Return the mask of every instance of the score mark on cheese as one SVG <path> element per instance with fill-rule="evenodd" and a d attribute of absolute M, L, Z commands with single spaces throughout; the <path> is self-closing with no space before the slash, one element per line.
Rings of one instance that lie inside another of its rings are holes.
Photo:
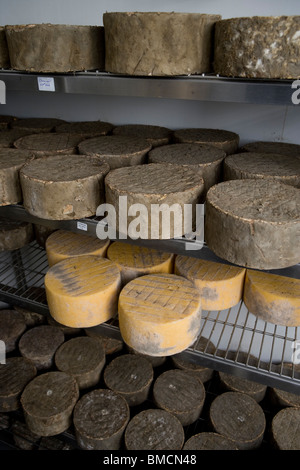
<path fill-rule="evenodd" d="M 253 270 L 247 270 L 245 278 L 244 294 L 243 299 L 246 306 L 250 312 L 265 321 L 285 326 L 290 326 L 294 327 L 300 325 L 300 280 L 279 275 Z"/>
<path fill-rule="evenodd" d="M 117 311 L 118 296 L 120 291 L 121 279 L 120 272 L 116 264 L 102 257 L 85 255 L 76 257 L 68 258 L 56 264 L 49 269 L 45 277 L 45 285 L 46 293 L 50 314 L 56 321 L 66 326 L 73 327 L 86 327 L 95 326 L 108 320 L 116 315 Z"/>
<path fill-rule="evenodd" d="M 120 332 L 126 344 L 140 353 L 152 356 L 167 356 L 181 352 L 195 342 L 200 330 L 201 312 L 201 297 L 199 291 L 192 282 L 180 276 L 173 274 L 150 274 L 133 279 L 121 290 L 118 307 Z"/>
<path fill-rule="evenodd" d="M 178 255 L 175 260 L 175 274 L 180 275 L 194 282 L 201 294 L 202 309 L 207 310 L 222 310 L 230 308 L 236 305 L 242 298 L 244 281 L 246 269 L 231 265 L 214 262 L 181 255 Z"/>

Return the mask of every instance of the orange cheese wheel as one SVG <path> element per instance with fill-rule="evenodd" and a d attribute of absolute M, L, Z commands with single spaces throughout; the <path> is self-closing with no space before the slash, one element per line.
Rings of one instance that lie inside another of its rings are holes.
<path fill-rule="evenodd" d="M 286 277 L 280 275 L 272 274 L 254 270 L 247 270 L 245 278 L 245 283 L 243 300 L 249 311 L 265 321 L 285 326 L 300 326 L 300 279 Z"/>
<path fill-rule="evenodd" d="M 107 258 L 111 260 L 117 264 L 121 272 L 122 281 L 124 285 L 128 282 L 139 276 L 157 273 L 173 273 L 173 260 L 174 256 L 173 254 L 161 252 L 157 250 L 122 242 L 114 242 L 108 247 L 107 254 Z"/>
<path fill-rule="evenodd" d="M 58 322 L 66 326 L 77 328 L 95 326 L 108 320 L 116 315 L 117 311 L 118 296 L 120 291 L 121 279 L 120 272 L 117 266 L 109 260 L 98 256 L 88 256 L 81 256 L 68 258 L 56 264 L 50 268 L 46 274 L 44 282 L 49 309 L 51 316 Z"/>
<path fill-rule="evenodd" d="M 174 270 L 175 274 L 183 276 L 195 283 L 201 294 L 202 309 L 206 310 L 222 310 L 230 308 L 236 305 L 242 300 L 245 272 L 245 268 L 199 259 L 182 255 L 178 255 L 175 260 L 175 266 Z"/>
<path fill-rule="evenodd" d="M 201 297 L 199 291 L 192 282 L 182 277 L 171 274 L 150 274 L 133 279 L 121 290 L 118 307 L 120 332 L 126 344 L 140 353 L 152 356 L 169 356 L 183 351 L 195 342 L 200 330 L 201 312 Z"/>
<path fill-rule="evenodd" d="M 82 234 L 61 230 L 57 230 L 48 237 L 45 244 L 48 261 L 50 267 L 60 261 L 70 257 L 75 257 L 83 255 L 95 255 L 105 257 L 108 246 L 110 242 L 109 240 L 101 240 L 97 238 Z"/>

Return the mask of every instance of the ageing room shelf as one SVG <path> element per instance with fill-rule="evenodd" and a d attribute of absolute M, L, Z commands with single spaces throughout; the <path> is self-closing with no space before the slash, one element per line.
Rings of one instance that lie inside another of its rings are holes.
<path fill-rule="evenodd" d="M 68 230 L 77 233 L 85 234 L 89 236 L 97 237 L 97 227 L 99 223 L 104 227 L 108 225 L 98 217 L 94 217 L 77 220 L 50 220 L 37 218 L 28 213 L 21 204 L 6 206 L 0 207 L 0 217 L 5 217 L 16 220 L 19 220 L 36 224 L 47 226 L 54 230 L 59 229 Z M 189 239 L 184 237 L 170 240 L 147 240 L 139 239 L 131 240 L 130 238 L 122 239 L 122 242 L 136 244 L 164 251 L 171 253 L 185 255 L 210 261 L 228 264 L 232 264 L 218 257 L 211 251 L 203 240 L 201 236 Z M 300 279 L 300 264 L 285 268 L 273 270 L 267 270 L 267 272 L 289 277 Z"/>
<path fill-rule="evenodd" d="M 0 78 L 5 84 L 6 92 L 39 92 L 38 77 L 50 77 L 54 79 L 55 92 L 60 93 L 114 96 L 156 98 L 224 102 L 246 103 L 270 105 L 280 105 L 295 106 L 292 101 L 292 95 L 295 90 L 292 87 L 293 80 L 277 80 L 249 79 L 222 77 L 210 74 L 168 77 L 141 77 L 111 74 L 106 72 L 90 71 L 62 74 L 42 74 L 22 72 L 1 69 Z"/>
<path fill-rule="evenodd" d="M 292 392 L 299 393 L 300 387 L 300 367 L 293 363 L 293 357 L 294 347 L 298 351 L 300 344 L 300 327 L 285 327 L 267 323 L 257 318 L 246 309 L 243 301 L 233 308 L 221 311 L 203 311 L 199 338 L 193 346 L 180 353 L 181 357 L 215 370 L 228 372 L 250 380 L 254 380 L 269 386 L 280 388 Z M 49 314 L 44 287 L 44 277 L 49 267 L 46 252 L 34 241 L 21 249 L 11 252 L 5 251 L 0 254 L 0 300 L 10 305 L 17 305 L 46 315 Z M 121 338 L 116 319 L 92 328 L 103 334 L 116 338 Z"/>

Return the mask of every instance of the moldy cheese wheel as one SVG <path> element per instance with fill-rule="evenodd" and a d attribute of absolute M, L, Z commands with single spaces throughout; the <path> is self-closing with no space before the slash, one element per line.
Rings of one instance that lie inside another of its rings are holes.
<path fill-rule="evenodd" d="M 3 206 L 12 204 L 16 204 L 22 201 L 22 193 L 19 178 L 19 171 L 28 159 L 32 157 L 32 154 L 27 150 L 20 150 L 10 148 L 12 149 L 0 149 L 0 206 Z"/>
<path fill-rule="evenodd" d="M 119 297 L 119 325 L 121 334 L 126 344 L 141 353 L 151 356 L 166 356 L 175 354 L 182 351 L 194 343 L 200 331 L 201 309 L 201 297 L 199 292 L 192 282 L 182 277 L 171 274 L 150 274 L 135 279 L 129 282 L 122 290 Z"/>
<path fill-rule="evenodd" d="M 48 237 L 46 241 L 46 250 L 48 262 L 50 267 L 60 261 L 70 257 L 85 255 L 105 256 L 107 248 L 110 242 L 109 240 L 103 240 L 85 235 L 63 230 L 57 230 Z"/>
<path fill-rule="evenodd" d="M 54 131 L 55 126 L 60 125 L 66 121 L 60 119 L 54 118 L 45 118 L 38 117 L 34 118 L 28 118 L 20 119 L 13 121 L 10 125 L 11 129 L 16 129 L 26 131 L 32 134 L 39 133 L 48 133 Z"/>
<path fill-rule="evenodd" d="M 175 260 L 175 273 L 184 277 L 194 282 L 201 294 L 201 301 L 203 310 L 223 310 L 234 306 L 242 299 L 244 280 L 246 269 L 235 266 L 203 260 L 182 255 L 178 255 Z"/>
<path fill-rule="evenodd" d="M 256 141 L 254 142 L 250 142 L 243 145 L 240 149 L 240 151 L 247 152 L 269 153 L 273 153 L 285 155 L 292 156 L 300 158 L 300 144 L 295 144 L 284 142 L 260 141 Z"/>
<path fill-rule="evenodd" d="M 157 250 L 127 243 L 118 242 L 114 242 L 108 247 L 107 254 L 107 258 L 116 263 L 121 271 L 121 276 L 123 285 L 137 277 L 148 274 L 161 273 L 172 273 L 173 269 L 173 260 L 174 256 L 173 254 L 161 252 Z"/>
<path fill-rule="evenodd" d="M 225 151 L 226 154 L 233 154 L 237 150 L 239 143 L 239 135 L 231 131 L 221 129 L 205 128 L 185 128 L 174 131 L 174 138 L 175 142 L 188 143 L 195 143 L 212 145 Z"/>
<path fill-rule="evenodd" d="M 245 278 L 245 283 L 243 300 L 249 311 L 265 321 L 286 326 L 300 326 L 300 280 L 279 275 L 252 270 L 247 270 Z"/>
<path fill-rule="evenodd" d="M 49 269 L 45 277 L 45 286 L 48 304 L 50 313 L 57 322 L 70 327 L 85 327 L 94 326 L 104 322 L 115 316 L 117 312 L 117 307 L 118 297 L 121 281 L 121 276 L 118 268 L 112 261 L 96 256 L 78 256 L 80 257 L 68 258 L 56 264 Z"/>
<path fill-rule="evenodd" d="M 116 126 L 111 133 L 114 135 L 123 135 L 140 137 L 146 140 L 151 144 L 152 148 L 168 144 L 171 140 L 172 132 L 170 129 L 160 126 L 143 124 L 129 124 L 125 125 Z"/>

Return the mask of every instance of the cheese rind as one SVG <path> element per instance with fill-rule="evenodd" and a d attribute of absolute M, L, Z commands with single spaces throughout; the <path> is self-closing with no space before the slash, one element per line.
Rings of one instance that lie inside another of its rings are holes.
<path fill-rule="evenodd" d="M 194 282 L 201 294 L 201 301 L 203 310 L 222 310 L 230 308 L 237 304 L 242 299 L 244 280 L 246 269 L 235 266 L 203 260 L 182 255 L 177 255 L 175 261 L 175 274 L 180 275 Z"/>
<path fill-rule="evenodd" d="M 118 267 L 112 262 L 104 258 L 97 256 L 87 256 L 68 258 L 56 264 L 49 269 L 45 277 L 45 287 L 50 314 L 56 321 L 64 325 L 77 328 L 95 326 L 108 320 L 116 315 L 119 290 L 120 290 L 121 278 Z"/>
<path fill-rule="evenodd" d="M 180 276 L 172 274 L 151 274 L 134 279 L 125 286 L 120 293 L 118 307 L 120 332 L 126 344 L 141 353 L 151 356 L 169 356 L 182 351 L 195 342 L 200 330 L 201 312 L 201 297 L 199 292 L 192 282 Z"/>
<path fill-rule="evenodd" d="M 249 311 L 265 321 L 286 326 L 300 326 L 300 280 L 279 275 L 252 270 L 247 270 L 245 278 L 245 283 L 243 299 L 245 304 Z"/>
<path fill-rule="evenodd" d="M 173 262 L 174 256 L 173 254 L 161 252 L 157 250 L 127 243 L 118 242 L 114 242 L 107 248 L 107 258 L 116 263 L 121 271 L 122 283 L 124 285 L 135 278 L 142 275 L 158 273 L 172 273 L 173 269 Z"/>
<path fill-rule="evenodd" d="M 46 250 L 49 267 L 67 258 L 85 255 L 92 255 L 105 257 L 110 241 L 108 240 L 103 240 L 78 233 L 61 230 L 57 230 L 48 237 L 46 241 Z"/>

